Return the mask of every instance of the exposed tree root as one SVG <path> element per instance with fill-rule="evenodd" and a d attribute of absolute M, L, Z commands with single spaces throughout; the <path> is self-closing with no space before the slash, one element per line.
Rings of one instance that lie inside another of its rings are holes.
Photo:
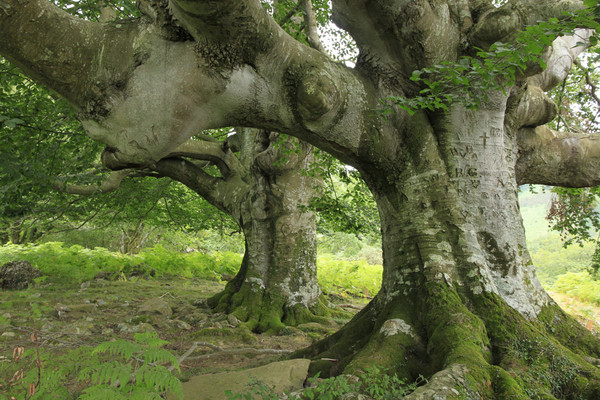
<path fill-rule="evenodd" d="M 300 303 L 289 305 L 285 297 L 275 289 L 267 287 L 259 288 L 244 281 L 243 265 L 237 276 L 228 283 L 223 291 L 208 299 L 208 304 L 214 311 L 232 314 L 245 324 L 250 330 L 256 333 L 276 333 L 286 326 L 296 326 L 300 324 L 310 322 L 329 323 L 329 318 L 337 315 L 349 316 L 347 312 L 330 308 L 327 301 L 323 295 L 317 298 L 314 304 L 308 307 Z"/>
<path fill-rule="evenodd" d="M 529 320 L 510 307 L 498 296 L 488 293 L 467 296 L 446 285 L 428 283 L 417 306 L 413 298 L 399 296 L 384 305 L 381 297 L 371 303 L 341 330 L 333 335 L 293 355 L 313 358 L 310 373 L 320 372 L 324 376 L 336 375 L 343 372 L 356 374 L 372 365 L 377 365 L 410 381 L 415 381 L 421 374 L 428 382 L 405 399 L 600 399 L 600 370 L 589 361 L 597 360 L 600 353 L 599 341 L 553 303 L 548 304 L 536 320 Z"/>

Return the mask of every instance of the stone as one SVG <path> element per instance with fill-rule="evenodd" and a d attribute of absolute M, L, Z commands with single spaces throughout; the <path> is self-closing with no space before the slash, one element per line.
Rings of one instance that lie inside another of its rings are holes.
<path fill-rule="evenodd" d="M 297 328 L 305 332 L 326 333 L 330 332 L 332 330 L 329 328 L 325 327 L 322 325 L 318 323 L 314 322 L 309 322 L 311 323 L 306 323 L 298 325 Z"/>
<path fill-rule="evenodd" d="M 105 300 L 101 299 L 97 299 L 96 302 L 97 305 L 100 306 L 106 306 L 108 304 Z"/>
<path fill-rule="evenodd" d="M 226 400 L 225 390 L 231 390 L 233 394 L 246 391 L 249 383 L 259 381 L 272 388 L 275 392 L 280 394 L 286 391 L 292 391 L 301 389 L 307 376 L 310 359 L 295 359 L 284 361 L 276 362 L 259 367 L 247 370 L 201 375 L 193 377 L 187 382 L 182 383 L 184 400 Z M 174 400 L 176 396 L 168 395 L 167 400 Z"/>
<path fill-rule="evenodd" d="M 16 336 L 16 333 L 14 332 L 9 331 L 2 333 L 1 337 L 9 337 L 11 338 Z"/>
<path fill-rule="evenodd" d="M 232 314 L 227 315 L 227 319 L 228 323 L 234 327 L 237 327 L 241 322 L 239 319 Z"/>
<path fill-rule="evenodd" d="M 127 277 L 138 277 L 147 279 L 156 276 L 156 270 L 145 263 L 143 263 L 133 266 L 127 265 L 122 269 L 122 273 Z"/>
<path fill-rule="evenodd" d="M 148 314 L 159 314 L 167 317 L 172 315 L 173 313 L 172 309 L 166 301 L 161 298 L 153 298 L 145 302 L 139 307 L 138 312 Z"/>
<path fill-rule="evenodd" d="M 121 333 L 141 333 L 155 331 L 154 327 L 148 323 L 140 323 L 134 326 L 129 325 L 125 323 L 119 323 L 117 327 Z"/>
<path fill-rule="evenodd" d="M 189 324 L 184 321 L 180 320 L 176 320 L 174 321 L 176 324 L 177 328 L 185 330 L 191 330 L 192 328 Z"/>
<path fill-rule="evenodd" d="M 25 289 L 34 282 L 34 279 L 43 276 L 40 270 L 34 267 L 27 261 L 22 260 L 20 261 L 14 261 L 6 263 L 0 267 L 0 288 L 7 290 L 20 290 Z"/>
<path fill-rule="evenodd" d="M 64 329 L 64 333 L 85 336 L 90 336 L 94 327 L 92 323 L 87 321 L 81 320 L 82 321 L 77 321 Z"/>

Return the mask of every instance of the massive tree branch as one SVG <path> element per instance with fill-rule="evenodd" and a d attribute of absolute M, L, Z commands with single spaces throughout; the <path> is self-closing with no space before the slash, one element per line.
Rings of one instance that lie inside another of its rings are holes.
<path fill-rule="evenodd" d="M 190 139 L 171 152 L 166 158 L 181 157 L 209 161 L 218 167 L 222 176 L 226 179 L 232 175 L 238 175 L 243 177 L 246 172 L 244 168 L 240 163 L 238 159 L 232 152 L 228 150 L 226 143 L 202 141 Z"/>
<path fill-rule="evenodd" d="M 225 2 L 218 0 L 206 0 L 202 1 L 188 0 L 170 0 L 170 5 L 174 16 L 198 42 L 200 51 L 221 59 L 231 66 L 252 62 L 258 54 L 272 46 L 277 37 L 273 35 L 280 28 L 273 19 L 267 14 L 259 1 L 253 0 L 238 0 Z"/>
<path fill-rule="evenodd" d="M 90 195 L 108 193 L 117 190 L 120 186 L 121 182 L 127 177 L 131 175 L 132 171 L 127 169 L 124 170 L 114 171 L 99 185 L 85 185 L 69 184 L 57 180 L 53 183 L 53 187 L 57 190 L 71 194 L 84 195 Z"/>
<path fill-rule="evenodd" d="M 154 165 L 153 170 L 163 175 L 178 181 L 197 193 L 214 206 L 235 218 L 239 223 L 240 213 L 240 196 L 243 196 L 248 190 L 248 185 L 238 176 L 229 177 L 229 179 L 225 179 L 214 177 L 205 172 L 202 168 L 189 161 L 179 158 L 166 158 L 159 161 Z"/>
<path fill-rule="evenodd" d="M 577 56 L 586 49 L 586 46 L 578 44 L 587 42 L 592 33 L 590 30 L 577 30 L 574 35 L 557 38 L 547 52 L 546 57 L 547 68 L 543 71 L 526 79 L 523 86 L 514 90 L 509 102 L 515 106 L 510 107 L 506 117 L 507 124 L 516 130 L 524 126 L 533 127 L 543 125 L 555 118 L 557 114 L 557 108 L 554 102 L 545 92 L 555 87 L 565 80 Z"/>
<path fill-rule="evenodd" d="M 317 28 L 317 23 L 315 13 L 312 4 L 312 0 L 301 0 L 302 6 L 304 10 L 304 16 L 305 32 L 309 45 L 313 48 L 323 53 L 327 53 L 326 52 L 320 40 L 319 34 Z"/>
<path fill-rule="evenodd" d="M 94 112 L 93 108 L 100 99 L 109 95 L 115 86 L 122 85 L 127 79 L 133 68 L 134 63 L 132 39 L 138 28 L 135 23 L 103 24 L 86 21 L 70 15 L 46 0 L 3 0 L 0 10 L 0 53 L 20 68 L 28 75 L 57 91 L 84 112 Z"/>
<path fill-rule="evenodd" d="M 528 25 L 534 25 L 541 21 L 551 18 L 565 18 L 564 13 L 569 11 L 573 12 L 584 8 L 582 0 L 550 0 L 546 1 L 528 0 L 514 0 L 508 2 L 500 8 L 489 8 L 480 15 L 470 34 L 470 41 L 472 45 L 483 48 L 487 48 L 492 44 L 496 42 L 508 42 L 514 39 L 515 34 Z"/>
<path fill-rule="evenodd" d="M 517 184 L 539 184 L 569 187 L 584 187 L 600 185 L 600 135 L 591 135 L 557 132 L 545 126 L 540 126 L 536 128 L 523 128 L 518 132 L 519 155 L 516 165 Z"/>

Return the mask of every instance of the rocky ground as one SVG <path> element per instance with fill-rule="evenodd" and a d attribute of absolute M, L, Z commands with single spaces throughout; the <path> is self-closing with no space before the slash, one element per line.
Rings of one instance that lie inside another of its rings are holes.
<path fill-rule="evenodd" d="M 193 279 L 154 279 L 148 280 L 133 278 L 129 280 L 110 281 L 98 279 L 77 285 L 42 284 L 25 290 L 4 290 L 0 292 L 0 374 L 9 370 L 1 365 L 9 362 L 14 348 L 19 347 L 32 348 L 31 335 L 36 330 L 40 347 L 48 351 L 61 351 L 86 345 L 93 346 L 112 339 L 132 339 L 135 332 L 157 331 L 159 337 L 170 342 L 167 348 L 178 357 L 185 356 L 181 363 L 181 378 L 184 382 L 194 375 L 256 367 L 282 358 L 285 354 L 308 345 L 312 342 L 337 329 L 346 321 L 342 319 L 331 319 L 328 324 L 309 323 L 284 329 L 276 336 L 258 335 L 250 332 L 235 317 L 222 314 L 212 314 L 205 304 L 206 299 L 224 288 L 221 282 Z M 356 312 L 367 300 L 336 298 L 332 296 L 332 306 Z"/>

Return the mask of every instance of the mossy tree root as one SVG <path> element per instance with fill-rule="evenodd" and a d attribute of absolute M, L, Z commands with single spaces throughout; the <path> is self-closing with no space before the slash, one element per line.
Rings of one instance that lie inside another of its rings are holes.
<path fill-rule="evenodd" d="M 302 304 L 289 305 L 284 296 L 280 295 L 277 291 L 246 284 L 239 275 L 228 283 L 223 291 L 208 299 L 208 305 L 216 312 L 221 312 L 233 315 L 241 321 L 253 332 L 260 333 L 275 334 L 286 326 L 296 326 L 307 322 L 329 323 L 329 318 L 336 316 L 341 312 L 328 307 L 326 298 L 322 295 L 317 299 L 315 304 L 309 307 Z"/>
<path fill-rule="evenodd" d="M 383 305 L 383 300 L 378 298 L 360 313 L 339 332 L 293 355 L 313 358 L 310 372 L 328 376 L 343 373 L 358 373 L 373 365 L 384 368 L 409 382 L 425 377 L 427 383 L 405 398 L 410 400 L 439 398 L 461 399 L 600 399 L 600 369 L 590 364 L 584 356 L 599 358 L 600 350 L 599 341 L 553 303 L 548 304 L 536 320 L 529 320 L 506 304 L 500 297 L 489 293 L 461 295 L 454 288 L 438 283 L 427 283 L 418 299 L 399 296 Z"/>

